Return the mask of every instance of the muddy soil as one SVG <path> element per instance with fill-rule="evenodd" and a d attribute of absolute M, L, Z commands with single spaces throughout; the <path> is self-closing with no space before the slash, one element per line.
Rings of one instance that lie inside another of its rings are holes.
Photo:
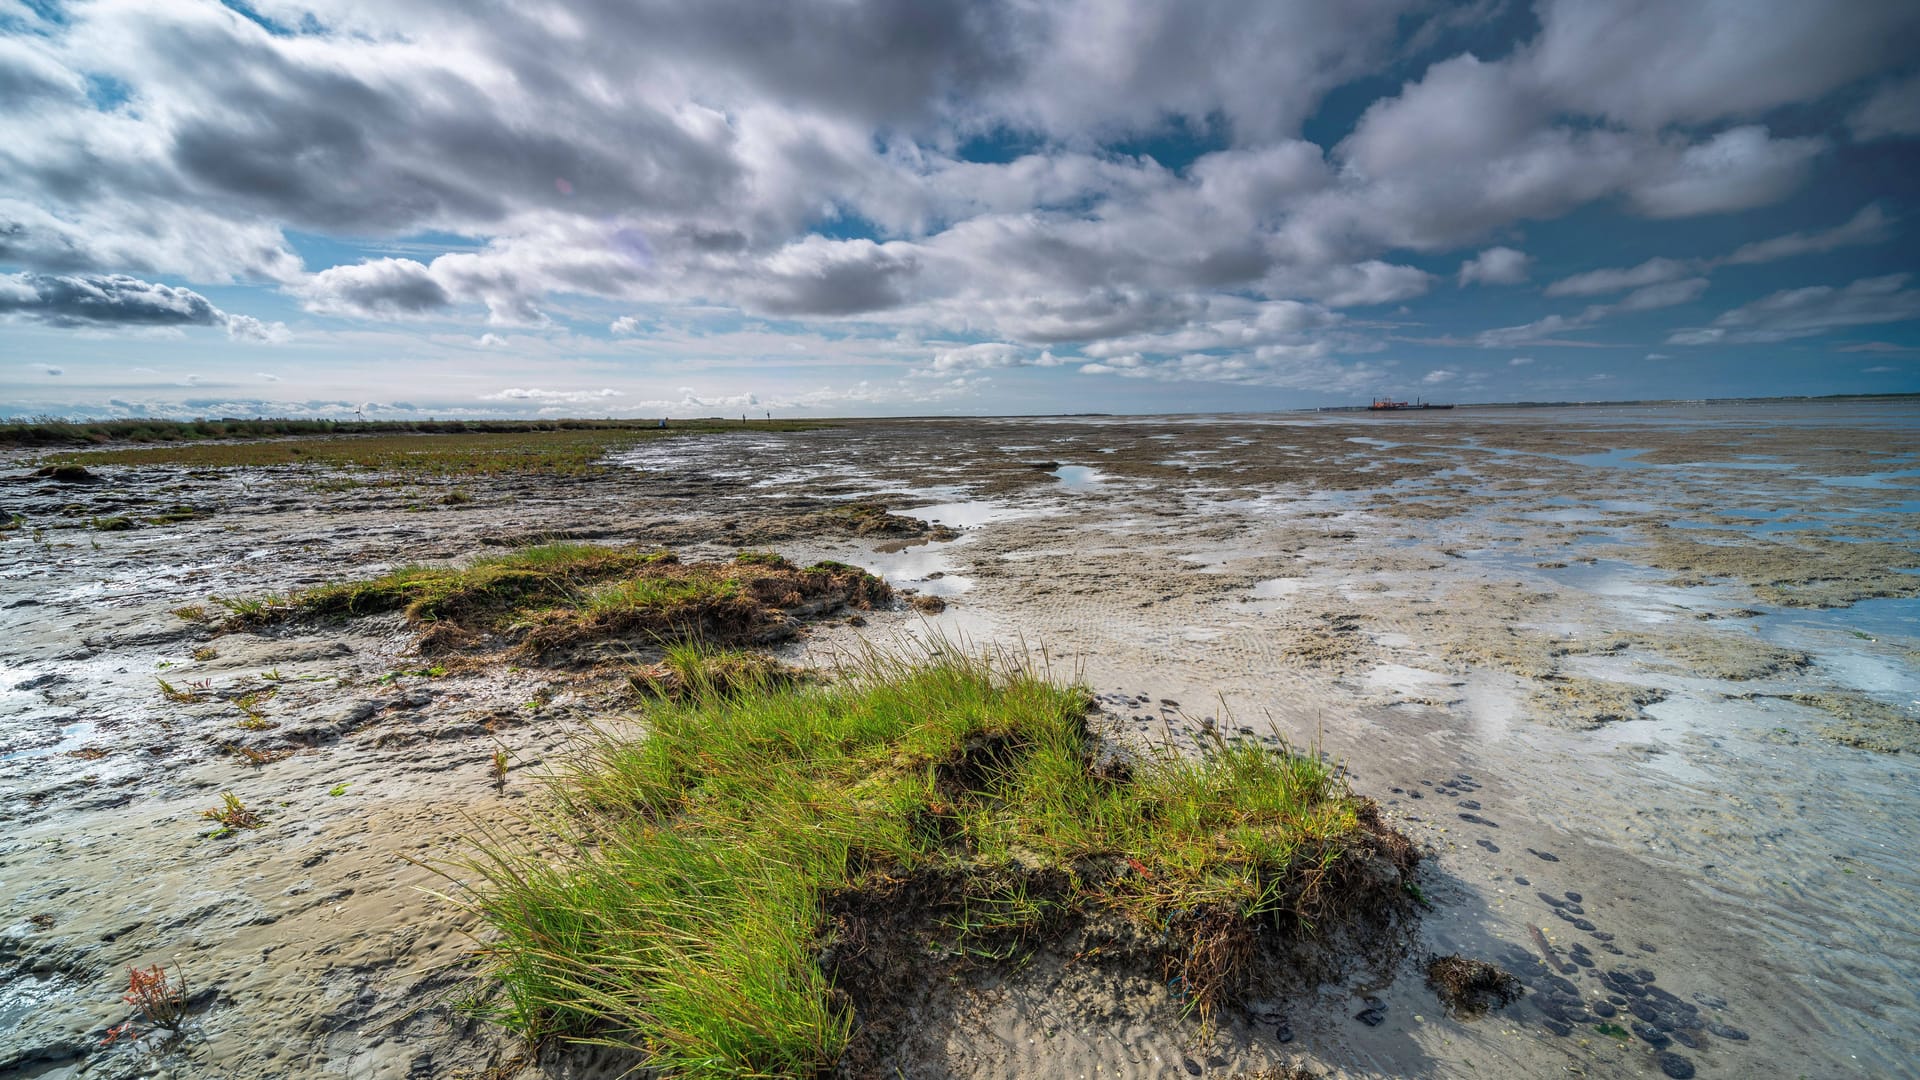
<path fill-rule="evenodd" d="M 394 616 L 224 635 L 171 613 L 546 536 L 672 547 L 691 558 L 771 547 L 803 564 L 828 557 L 874 569 L 903 595 L 890 609 L 817 621 L 781 655 L 805 665 L 933 634 L 1026 647 L 1099 693 L 1116 737 L 1192 744 L 1223 728 L 1327 752 L 1427 851 L 1419 889 L 1431 908 L 1401 941 L 1369 941 L 1319 985 L 1256 1001 L 1202 1030 L 1163 980 L 1044 957 L 1020 969 L 928 988 L 913 1039 L 915 1076 L 1220 1074 L 1299 1067 L 1339 1076 L 1703 1075 L 1895 1075 L 1920 1056 L 1919 934 L 1915 677 L 1920 421 L 1911 408 L 1773 407 L 1744 410 L 1453 411 L 1450 415 L 865 421 L 819 431 L 676 440 L 624 452 L 612 477 L 380 485 L 359 474 L 97 467 L 97 483 L 36 476 L 20 456 L 0 476 L 0 647 L 0 968 L 0 1071 L 26 1076 L 616 1076 L 623 1064 L 581 1055 L 535 1055 L 464 1011 L 474 920 L 452 901 L 474 831 L 515 828 L 543 773 L 588 726 L 640 722 L 622 667 L 652 658 L 643 640 L 583 668 L 436 665 Z M 121 1019 L 126 966 L 184 970 L 197 1009 L 176 1040 L 98 1045 Z M 1432 955 L 1490 960 L 1523 981 L 1522 999 L 1479 1016 L 1450 1014 L 1425 983 Z M 218 839 L 201 815 L 230 790 L 265 823 Z"/>

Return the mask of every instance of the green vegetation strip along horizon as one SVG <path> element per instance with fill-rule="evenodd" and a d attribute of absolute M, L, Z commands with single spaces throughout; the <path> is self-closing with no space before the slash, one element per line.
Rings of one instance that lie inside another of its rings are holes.
<path fill-rule="evenodd" d="M 1058 686 L 1017 665 L 964 656 L 947 646 L 913 661 L 872 654 L 827 686 L 772 679 L 743 686 L 737 670 L 650 708 L 644 738 L 604 737 L 554 783 L 539 842 L 488 834 L 461 868 L 465 900 L 493 930 L 483 949 L 501 991 L 489 1005 L 495 1018 L 534 1041 L 552 1038 L 638 1048 L 666 1075 L 693 1077 L 809 1077 L 832 1069 L 900 987 L 942 962 L 1000 962 L 1056 936 L 1079 918 L 1117 918 L 1165 944 L 1163 960 L 1202 1017 L 1242 993 L 1261 942 L 1365 910 L 1394 910 L 1418 855 L 1318 758 L 1221 739 L 1199 759 L 1168 751 L 1126 764 L 1105 761 L 1085 721 L 1091 702 L 1083 688 Z"/>
<path fill-rule="evenodd" d="M 483 476 L 513 474 L 592 475 L 606 468 L 600 460 L 612 450 L 650 439 L 746 431 L 803 431 L 823 426 L 808 422 L 698 422 L 677 422 L 666 428 L 632 424 L 471 427 L 450 426 L 438 433 L 323 434 L 258 441 L 167 441 L 160 445 L 60 452 L 43 459 L 57 465 L 99 466 L 122 465 L 175 465 L 198 468 L 301 466 L 327 468 L 355 468 L 420 476 Z"/>

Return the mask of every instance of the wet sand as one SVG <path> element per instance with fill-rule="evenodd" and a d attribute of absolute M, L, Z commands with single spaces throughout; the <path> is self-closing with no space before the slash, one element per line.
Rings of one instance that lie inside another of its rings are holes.
<path fill-rule="evenodd" d="M 1211 724 L 1321 748 L 1430 853 L 1420 880 L 1432 907 L 1395 953 L 1362 958 L 1315 991 L 1262 1001 L 1209 1034 L 1182 1020 L 1165 987 L 1042 958 L 1014 974 L 933 994 L 902 1063 L 910 1076 L 1221 1074 L 1296 1063 L 1338 1076 L 1654 1076 L 1679 1053 L 1701 1075 L 1898 1075 L 1920 1056 L 1916 926 L 1920 609 L 1920 411 L 1911 406 L 1775 406 L 1747 409 L 1467 410 L 1425 415 L 854 422 L 831 430 L 677 440 L 628 451 L 611 479 L 460 481 L 471 503 L 442 502 L 452 485 L 348 486 L 285 470 L 103 469 L 101 485 L 10 482 L 0 496 L 26 523 L 0 541 L 0 814 L 1 1068 L 26 1076 L 594 1076 L 590 1060 L 523 1061 L 515 1043 L 454 1013 L 473 920 L 435 893 L 475 822 L 508 825 L 582 724 L 631 713 L 617 680 L 587 671 L 489 669 L 431 674 L 392 619 L 217 636 L 168 612 L 216 595 L 261 594 L 550 534 L 673 547 L 692 557 L 769 545 L 797 559 L 841 558 L 942 602 L 818 626 L 784 651 L 802 663 L 932 633 L 1039 648 L 1092 686 L 1122 737 L 1194 741 Z M 125 965 L 178 964 L 203 998 L 186 1040 L 163 1055 L 97 1042 L 121 1018 Z M 1523 1001 L 1478 1019 L 1448 1017 L 1419 974 L 1429 952 L 1500 962 L 1529 986 Z M 266 811 L 266 827 L 216 841 L 198 816 L 227 789 Z M 92 519 L 186 503 L 211 515 L 116 533 L 79 528 Z M 927 536 L 837 510 L 869 501 L 944 527 Z M 209 691 L 194 703 L 163 698 L 158 680 Z M 496 749 L 513 763 L 503 784 L 491 774 Z"/>

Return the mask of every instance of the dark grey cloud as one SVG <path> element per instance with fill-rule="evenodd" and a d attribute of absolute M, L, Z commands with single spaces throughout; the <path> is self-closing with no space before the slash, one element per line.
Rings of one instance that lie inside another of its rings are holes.
<path fill-rule="evenodd" d="M 284 326 L 265 324 L 251 317 L 223 312 L 202 295 L 187 288 L 153 283 L 125 275 L 52 275 L 27 272 L 0 276 L 0 316 L 24 319 L 56 327 L 178 328 L 195 326 L 225 328 L 232 336 L 259 341 L 277 340 L 285 336 Z"/>
<path fill-rule="evenodd" d="M 26 317 L 52 326 L 224 326 L 226 316 L 205 297 L 189 289 L 151 283 L 125 275 L 52 275 L 25 273 L 0 277 L 0 314 Z"/>
<path fill-rule="evenodd" d="M 438 312 L 452 305 L 453 299 L 447 290 L 434 276 L 430 267 L 410 259 L 387 258 L 334 267 L 318 273 L 306 289 L 310 309 L 329 314 L 411 316 Z"/>

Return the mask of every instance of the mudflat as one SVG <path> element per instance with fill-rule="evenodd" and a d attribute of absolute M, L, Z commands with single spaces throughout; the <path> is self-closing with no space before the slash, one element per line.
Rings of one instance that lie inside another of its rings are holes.
<path fill-rule="evenodd" d="M 593 470 L 433 474 L 325 463 L 86 463 L 87 474 L 37 473 L 38 455 L 13 453 L 0 499 L 15 525 L 0 535 L 0 881 L 0 1067 L 24 1076 L 617 1076 L 632 1058 L 531 1048 L 472 1014 L 482 925 L 458 903 L 458 862 L 481 827 L 511 834 L 589 726 L 645 729 L 629 671 L 656 658 L 645 634 L 605 636 L 560 654 L 474 652 L 393 608 L 342 618 L 248 618 L 288 596 L 419 564 L 451 567 L 553 541 L 672 553 L 683 567 L 729 564 L 744 548 L 873 571 L 895 594 L 811 593 L 770 623 L 764 644 L 786 662 L 823 668 L 868 645 L 909 650 L 930 637 L 1021 649 L 1093 691 L 1104 738 L 1199 751 L 1226 735 L 1325 754 L 1423 852 L 1414 914 L 1368 939 L 1330 943 L 1292 983 L 1199 1022 L 1170 981 L 1049 952 L 919 989 L 880 1068 L 916 1076 L 1094 1075 L 1597 1076 L 1895 1075 L 1920 1056 L 1917 915 L 1920 721 L 1920 410 L 1907 403 L 1326 415 L 850 421 L 813 430 L 719 432 L 619 445 Z M 127 967 L 184 975 L 191 1014 L 177 1040 L 102 1040 L 127 1017 Z M 1435 997 L 1429 959 L 1455 955 L 1489 963 L 1518 980 L 1518 1000 L 1463 1012 Z M 254 817 L 235 827 L 204 816 L 229 794 Z"/>

